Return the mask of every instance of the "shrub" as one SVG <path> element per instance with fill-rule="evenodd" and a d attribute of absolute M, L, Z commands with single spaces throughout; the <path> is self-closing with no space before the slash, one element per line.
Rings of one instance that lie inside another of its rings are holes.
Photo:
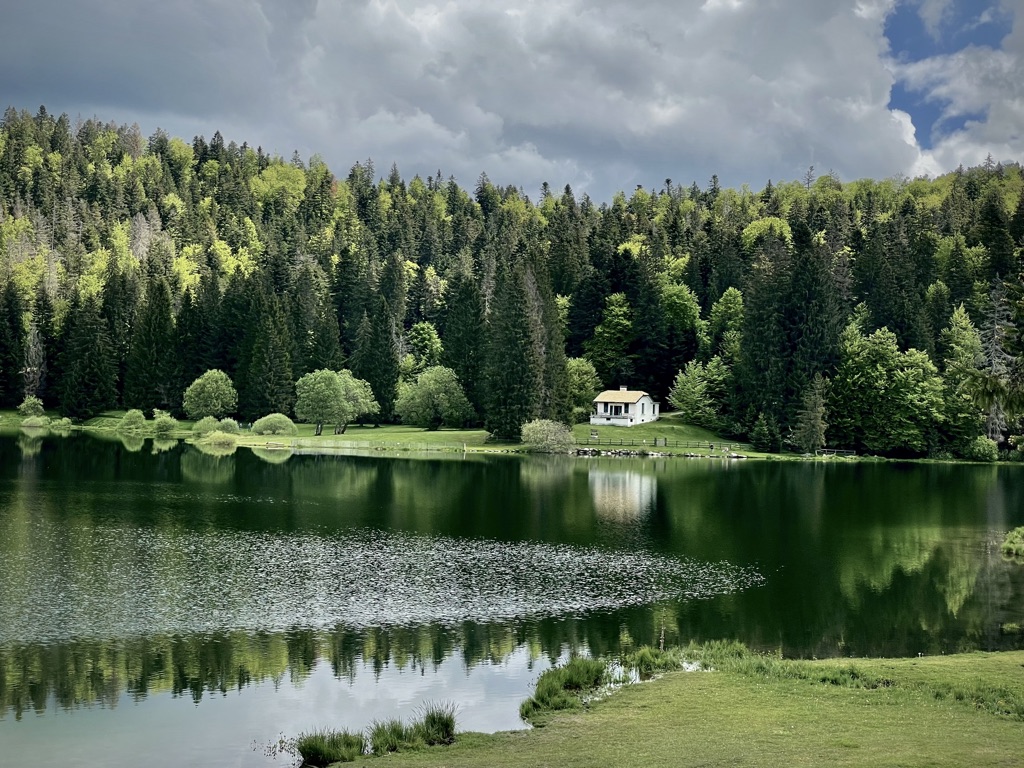
<path fill-rule="evenodd" d="M 218 422 L 217 431 L 229 434 L 236 435 L 240 434 L 240 428 L 236 420 L 229 418 L 223 418 Z"/>
<path fill-rule="evenodd" d="M 141 410 L 135 409 L 131 409 L 121 418 L 117 426 L 117 431 L 128 432 L 133 432 L 145 429 L 146 423 L 145 416 Z"/>
<path fill-rule="evenodd" d="M 237 446 L 238 439 L 236 435 L 225 433 L 218 431 L 214 431 L 209 433 L 198 442 L 208 446 L 223 447 L 233 447 Z"/>
<path fill-rule="evenodd" d="M 545 453 L 567 453 L 575 448 L 575 442 L 568 426 L 560 422 L 543 419 L 537 419 L 522 426 L 522 441 L 530 451 Z"/>
<path fill-rule="evenodd" d="M 31 429 L 37 429 L 48 428 L 51 424 L 50 419 L 44 415 L 38 416 L 30 416 L 22 420 L 21 425 L 23 427 Z"/>
<path fill-rule="evenodd" d="M 166 413 L 162 413 L 154 419 L 154 433 L 156 437 L 165 438 L 174 433 L 178 427 L 178 421 Z"/>
<path fill-rule="evenodd" d="M 183 397 L 183 407 L 190 419 L 200 419 L 205 416 L 220 417 L 235 410 L 237 403 L 237 393 L 229 377 L 223 372 L 217 369 L 207 371 L 195 380 L 185 391 Z"/>
<path fill-rule="evenodd" d="M 32 396 L 26 396 L 22 403 L 18 407 L 18 412 L 20 416 L 24 418 L 39 417 L 44 416 L 44 409 L 42 401 L 38 397 Z"/>
<path fill-rule="evenodd" d="M 205 437 L 219 428 L 219 422 L 214 416 L 205 416 L 195 423 L 192 429 L 193 436 L 201 438 Z"/>
<path fill-rule="evenodd" d="M 1001 546 L 1001 551 L 1003 555 L 1009 558 L 1020 559 L 1024 559 L 1024 526 L 1015 529 L 1007 533 Z"/>
<path fill-rule="evenodd" d="M 252 426 L 252 433 L 259 435 L 287 435 L 292 436 L 297 434 L 297 428 L 290 418 L 283 414 L 279 413 L 272 413 L 257 420 Z"/>
<path fill-rule="evenodd" d="M 352 734 L 345 730 L 336 731 L 325 728 L 301 734 L 296 739 L 295 748 L 303 758 L 304 764 L 320 767 L 336 762 L 351 762 L 365 753 L 366 742 L 363 734 Z"/>
<path fill-rule="evenodd" d="M 49 425 L 51 429 L 65 430 L 69 430 L 72 425 L 70 418 L 66 417 L 62 417 L 51 421 Z"/>
<path fill-rule="evenodd" d="M 999 456 L 999 450 L 997 444 L 992 440 L 985 436 L 978 436 L 969 446 L 965 452 L 965 458 L 972 461 L 983 462 L 994 462 L 998 460 Z"/>

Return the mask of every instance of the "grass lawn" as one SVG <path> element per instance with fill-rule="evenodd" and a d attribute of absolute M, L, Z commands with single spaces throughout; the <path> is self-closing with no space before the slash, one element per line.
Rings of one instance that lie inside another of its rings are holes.
<path fill-rule="evenodd" d="M 1024 721 L 988 712 L 943 693 L 948 688 L 970 689 L 990 683 L 1015 690 L 1018 702 L 1024 695 L 1024 651 L 995 654 L 972 654 L 922 659 L 854 661 L 857 668 L 892 679 L 894 687 L 862 689 L 740 671 L 673 672 L 651 683 L 627 687 L 580 713 L 555 715 L 543 729 L 492 734 L 461 734 L 455 746 L 387 757 L 388 768 L 403 766 L 615 767 L 682 766 L 1014 766 L 1024 765 Z M 821 662 L 823 667 L 843 662 Z"/>
<path fill-rule="evenodd" d="M 401 425 L 350 425 L 343 435 L 334 435 L 332 427 L 325 426 L 323 434 L 318 437 L 313 424 L 296 424 L 298 436 L 256 436 L 243 429 L 238 441 L 239 446 L 264 447 L 269 443 L 299 448 L 408 450 L 413 451 L 505 451 L 522 449 L 520 444 L 488 440 L 488 433 L 481 429 L 442 429 L 434 431 Z M 728 440 L 701 428 L 683 423 L 673 415 L 666 415 L 656 422 L 628 428 L 579 424 L 574 426 L 573 435 L 582 443 L 589 442 L 592 430 L 597 433 L 602 443 L 591 446 L 612 450 L 621 448 L 654 450 L 654 438 L 665 438 L 671 443 L 703 443 L 704 447 L 670 445 L 666 448 L 658 447 L 659 451 L 673 453 L 709 453 L 706 443 L 715 443 L 717 455 L 725 445 L 750 455 L 750 445 Z M 125 410 L 107 411 L 83 423 L 86 429 L 114 433 Z M 16 429 L 21 419 L 15 411 L 2 411 L 0 415 L 0 425 Z M 181 419 L 175 437 L 190 438 L 193 422 Z"/>

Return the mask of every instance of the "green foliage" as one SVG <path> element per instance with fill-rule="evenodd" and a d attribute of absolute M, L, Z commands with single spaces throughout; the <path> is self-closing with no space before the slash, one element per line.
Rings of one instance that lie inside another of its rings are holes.
<path fill-rule="evenodd" d="M 436 702 L 425 704 L 421 711 L 420 720 L 414 725 L 423 741 L 429 746 L 440 746 L 454 744 L 456 737 L 456 721 L 457 709 L 456 705 L 450 702 Z"/>
<path fill-rule="evenodd" d="M 1004 556 L 1024 561 L 1024 525 L 1009 531 L 1006 535 L 1001 545 L 1001 551 Z"/>
<path fill-rule="evenodd" d="M 194 381 L 184 392 L 183 403 L 184 410 L 190 419 L 195 420 L 210 417 L 219 418 L 234 411 L 237 406 L 237 394 L 230 378 L 221 370 L 213 369 L 207 371 Z"/>
<path fill-rule="evenodd" d="M 925 453 L 942 418 L 942 382 L 935 367 L 926 354 L 915 349 L 900 352 L 895 335 L 885 328 L 865 337 L 856 323 L 844 330 L 842 358 L 831 384 L 828 405 L 832 417 L 830 431 L 834 445 L 880 453 Z"/>
<path fill-rule="evenodd" d="M 212 416 L 204 416 L 193 425 L 192 432 L 193 436 L 200 438 L 205 437 L 219 428 L 219 423 L 216 417 Z"/>
<path fill-rule="evenodd" d="M 763 452 L 777 453 L 781 451 L 781 436 L 777 420 L 770 414 L 760 413 L 750 434 L 750 441 L 755 450 Z"/>
<path fill-rule="evenodd" d="M 593 401 L 601 389 L 601 382 L 596 370 L 591 362 L 585 358 L 569 358 L 566 362 L 568 390 L 573 412 L 573 419 L 575 423 L 584 423 L 588 421 L 593 408 Z"/>
<path fill-rule="evenodd" d="M 320 767 L 339 762 L 352 762 L 366 752 L 366 740 L 362 734 L 352 734 L 345 730 L 339 731 L 323 728 L 300 734 L 296 739 L 295 746 L 305 765 Z"/>
<path fill-rule="evenodd" d="M 578 709 L 582 706 L 582 695 L 594 690 L 607 679 L 607 667 L 603 661 L 574 655 L 568 662 L 545 671 L 539 678 L 533 696 L 523 702 L 520 707 L 520 717 L 526 722 L 534 722 L 540 714 L 554 711 Z"/>
<path fill-rule="evenodd" d="M 24 418 L 44 416 L 44 408 L 42 400 L 35 396 L 29 395 L 22 402 L 18 407 L 18 414 Z"/>
<path fill-rule="evenodd" d="M 297 428 L 290 418 L 284 414 L 278 413 L 272 413 L 253 422 L 251 430 L 254 435 L 264 435 L 293 436 L 297 434 Z"/>
<path fill-rule="evenodd" d="M 669 395 L 669 401 L 678 412 L 681 419 L 687 423 L 713 430 L 719 428 L 719 420 L 715 405 L 708 392 L 708 384 L 705 374 L 705 366 L 694 359 L 681 371 L 677 374 Z"/>
<path fill-rule="evenodd" d="M 238 422 L 231 418 L 226 417 L 221 419 L 218 423 L 216 431 L 222 432 L 226 434 L 231 434 L 236 435 L 240 434 L 240 428 Z"/>
<path fill-rule="evenodd" d="M 816 450 L 826 445 L 827 415 L 825 402 L 826 392 L 826 382 L 820 374 L 815 374 L 814 378 L 804 394 L 802 406 L 798 414 L 792 436 L 792 440 L 799 450 L 805 453 L 812 453 Z"/>
<path fill-rule="evenodd" d="M 634 370 L 634 363 L 629 352 L 634 339 L 632 312 L 625 293 L 616 293 L 607 297 L 605 308 L 601 323 L 595 328 L 593 338 L 584 344 L 585 357 L 591 361 L 605 386 L 612 387 L 631 378 Z"/>
<path fill-rule="evenodd" d="M 376 721 L 371 724 L 368 734 L 369 751 L 375 756 L 381 756 L 393 753 L 415 749 L 425 746 L 415 726 L 408 726 L 402 721 L 397 718 L 383 721 Z"/>
<path fill-rule="evenodd" d="M 44 415 L 40 416 L 30 416 L 22 420 L 20 426 L 29 429 L 44 429 L 50 427 L 52 422 L 49 418 Z"/>
<path fill-rule="evenodd" d="M 178 421 L 167 414 L 161 414 L 154 419 L 153 427 L 154 435 L 158 438 L 166 438 L 173 434 L 178 428 Z"/>
<path fill-rule="evenodd" d="M 978 435 L 964 453 L 964 458 L 971 461 L 992 463 L 999 459 L 999 449 L 997 443 L 984 435 Z"/>
<path fill-rule="evenodd" d="M 395 413 L 403 423 L 435 430 L 443 426 L 455 428 L 461 427 L 473 418 L 472 408 L 465 395 L 454 371 L 441 365 L 428 368 L 418 375 L 414 383 L 401 385 L 395 405 Z"/>
<path fill-rule="evenodd" d="M 135 409 L 131 409 L 125 413 L 118 423 L 117 428 L 118 432 L 137 432 L 146 429 L 146 421 L 145 416 L 141 410 Z"/>
<path fill-rule="evenodd" d="M 545 419 L 537 419 L 522 425 L 522 442 L 531 452 L 544 453 L 566 453 L 575 449 L 575 441 L 569 427 L 563 423 Z"/>

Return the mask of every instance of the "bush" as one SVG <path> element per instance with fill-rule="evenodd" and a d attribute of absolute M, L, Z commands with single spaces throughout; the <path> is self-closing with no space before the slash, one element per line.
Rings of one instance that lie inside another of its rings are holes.
<path fill-rule="evenodd" d="M 22 427 L 32 429 L 41 429 L 50 427 L 51 425 L 50 419 L 44 415 L 38 416 L 30 416 L 22 420 L 21 425 Z"/>
<path fill-rule="evenodd" d="M 560 422 L 542 419 L 529 422 L 522 427 L 522 441 L 530 451 L 545 453 L 567 453 L 575 448 L 575 441 L 568 426 Z"/>
<path fill-rule="evenodd" d="M 252 424 L 252 433 L 259 435 L 284 435 L 293 436 L 297 434 L 297 428 L 290 418 L 283 414 L 279 413 L 275 413 L 262 417 Z"/>
<path fill-rule="evenodd" d="M 202 438 L 217 430 L 219 426 L 219 422 L 214 416 L 205 416 L 195 423 L 191 431 L 195 437 Z"/>
<path fill-rule="evenodd" d="M 337 731 L 324 728 L 301 734 L 297 737 L 295 745 L 305 764 L 320 767 L 336 762 L 350 762 L 364 754 L 366 745 L 363 734 L 352 734 L 345 730 Z"/>
<path fill-rule="evenodd" d="M 972 461 L 983 462 L 994 462 L 998 460 L 999 456 L 999 452 L 998 445 L 992 440 L 985 436 L 978 436 L 970 445 L 965 452 L 965 458 Z"/>
<path fill-rule="evenodd" d="M 51 429 L 68 430 L 72 427 L 71 419 L 67 417 L 62 417 L 58 419 L 50 421 L 49 425 Z"/>
<path fill-rule="evenodd" d="M 122 417 L 117 426 L 117 431 L 128 432 L 135 432 L 145 429 L 146 423 L 146 418 L 142 411 L 137 409 L 131 409 Z"/>
<path fill-rule="evenodd" d="M 209 433 L 199 441 L 200 444 L 210 446 L 222 448 L 227 447 L 233 448 L 237 446 L 238 436 L 218 431 L 214 431 Z"/>
<path fill-rule="evenodd" d="M 1015 529 L 1007 533 L 1001 547 L 1001 551 L 1003 555 L 1009 558 L 1024 559 L 1024 526 Z"/>
<path fill-rule="evenodd" d="M 154 423 L 154 433 L 156 437 L 165 438 L 174 433 L 178 427 L 178 421 L 166 413 L 162 413 L 155 418 Z"/>
<path fill-rule="evenodd" d="M 18 412 L 20 416 L 24 418 L 39 417 L 44 416 L 44 409 L 42 401 L 37 397 L 28 395 L 18 407 Z"/>
<path fill-rule="evenodd" d="M 183 397 L 183 407 L 190 419 L 200 419 L 206 416 L 221 417 L 235 410 L 237 403 L 237 393 L 229 377 L 223 372 L 217 369 L 207 371 L 195 380 L 185 391 Z"/>
<path fill-rule="evenodd" d="M 217 431 L 227 434 L 238 435 L 240 434 L 240 428 L 238 424 L 234 419 L 228 418 L 223 418 L 218 422 Z"/>

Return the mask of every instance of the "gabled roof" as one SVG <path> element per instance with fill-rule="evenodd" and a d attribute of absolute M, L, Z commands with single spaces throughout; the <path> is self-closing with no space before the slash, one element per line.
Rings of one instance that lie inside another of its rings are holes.
<path fill-rule="evenodd" d="M 649 394 L 643 391 L 621 390 L 607 390 L 602 392 L 595 398 L 593 402 L 598 403 L 635 403 Z"/>

